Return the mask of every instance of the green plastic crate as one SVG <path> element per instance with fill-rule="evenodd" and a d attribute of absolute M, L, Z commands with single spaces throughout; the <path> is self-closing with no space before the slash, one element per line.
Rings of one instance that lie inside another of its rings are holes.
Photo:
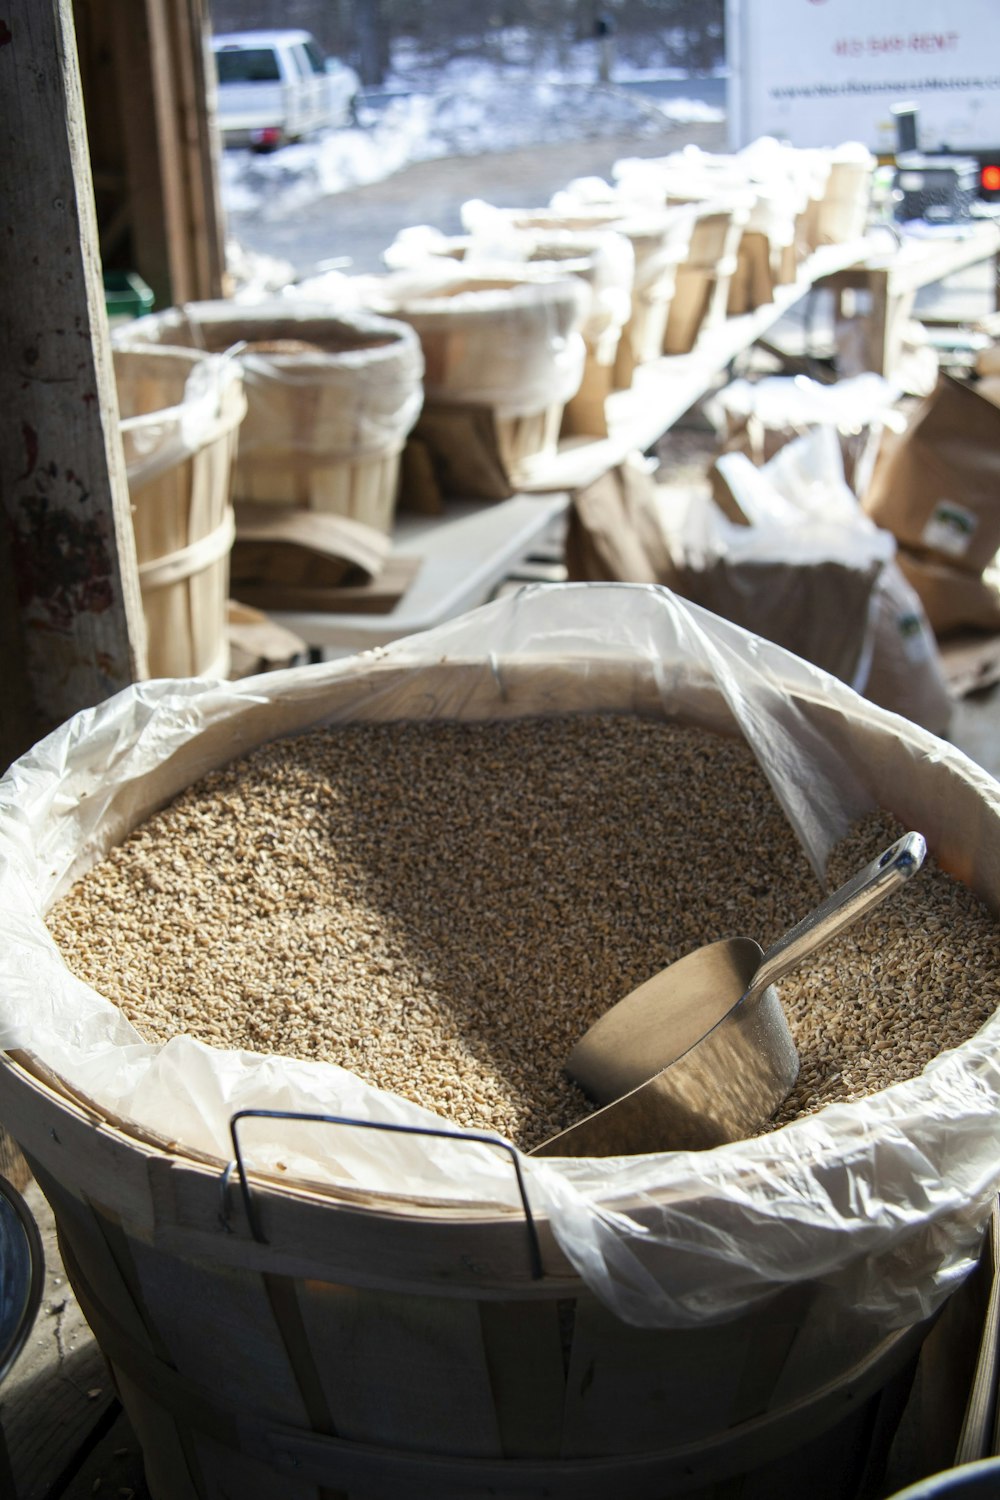
<path fill-rule="evenodd" d="M 109 321 L 115 323 L 125 321 L 153 310 L 154 295 L 151 289 L 138 274 L 132 271 L 112 271 L 103 272 L 105 300 Z"/>

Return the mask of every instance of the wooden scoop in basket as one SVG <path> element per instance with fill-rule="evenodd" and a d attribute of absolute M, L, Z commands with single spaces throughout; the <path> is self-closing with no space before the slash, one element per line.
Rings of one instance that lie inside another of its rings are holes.
<path fill-rule="evenodd" d="M 566 1070 L 601 1107 L 535 1148 L 532 1154 L 554 1156 L 600 1156 L 680 1149 L 704 1149 L 749 1136 L 769 1119 L 791 1091 L 798 1073 L 798 1056 L 773 984 L 807 957 L 869 911 L 920 868 L 927 850 L 923 836 L 911 831 L 830 896 L 765 953 L 751 938 L 727 939 L 702 947 L 666 968 L 625 997 L 591 1027 L 570 1054 Z"/>

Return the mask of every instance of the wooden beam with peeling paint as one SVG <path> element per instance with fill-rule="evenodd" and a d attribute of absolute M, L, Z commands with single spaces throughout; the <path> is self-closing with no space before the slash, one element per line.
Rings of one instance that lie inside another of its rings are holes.
<path fill-rule="evenodd" d="M 0 610 L 0 639 L 5 685 L 0 693 L 0 752 L 4 764 L 49 728 L 146 675 L 144 626 L 100 266 L 91 177 L 70 0 L 0 0 L 0 293 L 0 488 L 6 573 L 15 593 Z"/>

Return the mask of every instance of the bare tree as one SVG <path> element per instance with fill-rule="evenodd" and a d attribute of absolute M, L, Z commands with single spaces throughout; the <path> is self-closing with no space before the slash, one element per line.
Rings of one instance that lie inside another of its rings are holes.
<path fill-rule="evenodd" d="M 389 36 L 383 6 L 383 0 L 354 0 L 352 8 L 357 47 L 358 69 L 362 83 L 367 87 L 377 87 L 383 83 L 390 64 Z"/>
<path fill-rule="evenodd" d="M 723 49 L 724 0 L 486 0 L 479 6 L 464 0 L 209 0 L 215 30 L 240 30 L 255 26 L 299 26 L 312 32 L 325 50 L 355 65 L 367 87 L 378 87 L 391 65 L 391 44 L 400 37 L 409 39 L 433 67 L 458 56 L 498 54 L 509 31 L 522 30 L 538 41 L 540 55 L 551 44 L 561 58 L 571 43 L 595 39 L 595 25 L 602 16 L 613 25 L 616 51 L 623 60 L 670 63 L 702 72 L 720 61 Z"/>

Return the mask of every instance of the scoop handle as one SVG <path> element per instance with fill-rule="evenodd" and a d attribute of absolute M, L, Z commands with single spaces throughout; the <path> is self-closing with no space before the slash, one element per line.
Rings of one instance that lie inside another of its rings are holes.
<path fill-rule="evenodd" d="M 797 924 L 765 952 L 744 997 L 748 999 L 779 980 L 802 961 L 880 903 L 883 899 L 920 869 L 926 853 L 926 842 L 920 833 L 909 832 L 894 843 L 873 862 L 830 895 L 809 915 Z"/>

